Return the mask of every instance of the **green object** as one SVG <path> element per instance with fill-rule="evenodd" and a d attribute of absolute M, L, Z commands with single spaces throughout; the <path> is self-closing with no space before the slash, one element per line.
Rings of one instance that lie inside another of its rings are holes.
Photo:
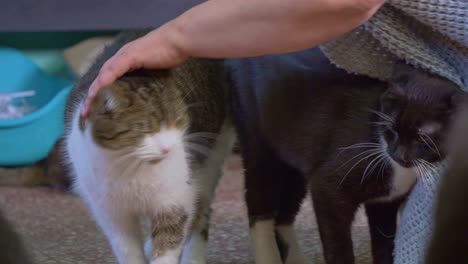
<path fill-rule="evenodd" d="M 34 91 L 36 95 L 22 99 L 29 105 L 36 107 L 36 110 L 19 118 L 0 120 L 0 166 L 16 166 L 32 164 L 46 157 L 57 140 L 62 135 L 64 127 L 64 114 L 67 97 L 72 88 L 73 84 L 71 80 L 61 77 L 53 76 L 46 73 L 40 68 L 27 56 L 18 50 L 7 47 L 0 47 L 0 95 L 28 91 Z"/>
<path fill-rule="evenodd" d="M 76 76 L 70 68 L 64 59 L 63 54 L 63 50 L 57 49 L 48 49 L 44 50 L 40 49 L 36 49 L 32 50 L 21 50 L 26 55 L 40 68 L 46 73 L 50 75 L 56 76 L 60 76 L 64 77 L 75 80 Z"/>
<path fill-rule="evenodd" d="M 8 46 L 23 50 L 29 50 L 36 49 L 45 50 L 47 49 L 62 50 L 78 43 L 82 41 L 93 37 L 107 35 L 111 36 L 116 34 L 119 31 L 80 31 L 52 32 L 46 31 L 48 32 L 0 32 L 0 46 Z"/>

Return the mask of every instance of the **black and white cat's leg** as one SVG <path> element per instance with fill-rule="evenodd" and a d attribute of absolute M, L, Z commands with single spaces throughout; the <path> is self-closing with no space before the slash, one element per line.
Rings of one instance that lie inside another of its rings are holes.
<path fill-rule="evenodd" d="M 384 264 L 392 264 L 393 262 L 394 240 L 396 232 L 398 210 L 402 202 L 402 200 L 385 203 L 369 203 L 365 206 L 368 219 L 372 245 L 373 263 Z"/>
<path fill-rule="evenodd" d="M 303 264 L 307 263 L 298 242 L 294 228 L 294 221 L 300 209 L 300 207 L 306 195 L 307 183 L 302 173 L 294 168 L 284 165 L 284 170 L 282 173 L 283 177 L 281 198 L 279 211 L 275 219 L 276 229 L 276 237 L 281 256 L 285 264 Z"/>
<path fill-rule="evenodd" d="M 165 210 L 159 213 L 151 219 L 151 230 L 149 259 L 151 264 L 177 264 L 179 263 L 185 241 L 191 227 L 192 214 L 182 207 L 173 207 L 175 208 Z"/>
<path fill-rule="evenodd" d="M 223 126 L 219 134 L 213 147 L 200 168 L 196 170 L 194 175 L 198 190 L 197 204 L 192 227 L 189 238 L 185 244 L 181 260 L 181 264 L 206 264 L 206 256 L 211 210 L 211 204 L 215 190 L 222 175 L 222 168 L 226 157 L 231 153 L 235 140 L 235 133 L 231 124 L 226 122 Z"/>
<path fill-rule="evenodd" d="M 110 212 L 112 210 L 107 211 L 104 207 L 94 209 L 93 212 L 97 222 L 110 242 L 113 252 L 119 264 L 146 264 L 147 262 L 144 252 L 144 248 L 143 237 L 142 237 L 138 219 L 129 213 L 120 212 L 116 214 Z"/>
<path fill-rule="evenodd" d="M 338 185 L 334 183 L 330 184 L 326 180 L 335 177 L 327 177 L 327 175 L 313 175 L 311 178 L 310 186 L 314 208 L 323 248 L 325 261 L 328 264 L 354 264 L 354 257 L 351 233 L 351 225 L 358 207 L 359 203 L 355 202 L 349 197 L 340 192 Z"/>
<path fill-rule="evenodd" d="M 276 224 L 275 219 L 280 209 L 281 191 L 282 162 L 269 152 L 264 150 L 260 151 L 253 150 L 250 152 L 243 147 L 245 174 L 245 185 L 246 189 L 245 196 L 248 212 L 250 230 L 250 234 L 256 264 L 279 264 L 283 263 L 276 239 Z"/>

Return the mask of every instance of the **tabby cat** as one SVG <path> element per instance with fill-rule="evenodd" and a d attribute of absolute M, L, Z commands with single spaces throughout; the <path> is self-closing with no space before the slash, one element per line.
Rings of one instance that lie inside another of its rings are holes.
<path fill-rule="evenodd" d="M 393 238 L 395 233 L 397 212 L 401 203 L 417 179 L 428 180 L 427 172 L 446 158 L 445 140 L 452 113 L 464 95 L 456 85 L 445 79 L 400 63 L 396 67 L 390 84 L 357 75 L 351 75 L 334 67 L 317 48 L 296 53 L 261 57 L 248 60 L 231 60 L 227 62 L 231 81 L 235 83 L 231 98 L 234 122 L 238 132 L 245 169 L 246 199 L 255 258 L 257 264 L 306 263 L 297 243 L 292 225 L 307 191 L 311 193 L 325 257 L 327 264 L 354 264 L 353 247 L 350 228 L 355 214 L 360 204 L 365 206 L 371 234 L 374 263 L 392 264 Z"/>
<path fill-rule="evenodd" d="M 205 263 L 205 251 L 211 198 L 220 175 L 225 156 L 230 153 L 234 138 L 234 132 L 226 116 L 222 62 L 217 60 L 191 59 L 177 68 L 163 71 L 137 71 L 127 74 L 100 92 L 92 105 L 89 119 L 80 118 L 80 109 L 90 84 L 105 61 L 126 43 L 147 32 L 123 32 L 102 54 L 74 88 L 67 103 L 66 118 L 65 149 L 77 192 L 82 196 L 111 245 L 118 262 L 122 264 L 139 264 L 148 263 L 157 264 L 190 263 Z M 186 241 L 187 245 L 181 258 L 182 247 Z"/>

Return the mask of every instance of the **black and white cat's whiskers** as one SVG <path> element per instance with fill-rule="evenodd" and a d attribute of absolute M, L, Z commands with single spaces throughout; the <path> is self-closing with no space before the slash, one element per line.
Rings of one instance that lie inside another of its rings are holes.
<path fill-rule="evenodd" d="M 421 139 L 427 146 L 429 148 L 436 154 L 440 157 L 438 158 L 442 158 L 442 156 L 437 146 L 431 138 L 430 136 L 423 132 L 418 132 L 419 136 Z"/>
<path fill-rule="evenodd" d="M 361 148 L 368 149 L 357 154 L 344 163 L 336 170 L 338 170 L 345 166 L 349 163 L 356 159 L 359 159 L 351 167 L 343 177 L 339 185 L 340 187 L 346 179 L 346 178 L 352 170 L 362 162 L 368 160 L 369 158 L 373 158 L 366 167 L 362 175 L 361 185 L 367 177 L 367 176 L 373 173 L 375 169 L 380 168 L 379 173 L 383 171 L 388 164 L 388 156 L 386 153 L 385 149 L 383 149 L 381 144 L 377 143 L 369 142 L 365 142 L 352 145 L 347 147 L 341 148 L 339 155 L 344 151 L 358 149 L 363 149 Z"/>
<path fill-rule="evenodd" d="M 383 171 L 388 163 L 388 157 L 385 151 L 381 149 L 378 149 L 376 154 L 377 156 L 370 162 L 369 163 L 364 171 L 361 182 L 361 184 L 363 183 L 367 176 L 372 174 L 376 168 L 380 168 L 379 172 L 383 172 Z M 381 175 L 382 174 L 377 174 L 377 176 Z"/>
<path fill-rule="evenodd" d="M 377 116 L 383 120 L 380 120 L 376 122 L 372 122 L 373 124 L 387 126 L 387 127 L 391 127 L 395 122 L 395 119 L 392 117 L 386 114 L 381 111 L 373 110 L 374 109 L 369 109 L 369 111 Z"/>
<path fill-rule="evenodd" d="M 378 169 L 377 177 L 381 176 L 386 168 L 391 164 L 389 156 L 387 152 L 387 146 L 384 142 L 377 131 L 376 136 L 380 138 L 379 143 L 370 142 L 364 143 L 359 143 L 343 149 L 351 149 L 360 147 L 364 147 L 371 148 L 368 152 L 362 152 L 357 155 L 361 155 L 365 153 L 370 153 L 365 158 L 358 161 L 348 172 L 344 177 L 351 172 L 351 170 L 361 162 L 368 159 L 373 157 L 364 170 L 361 180 L 360 184 L 363 184 L 366 178 L 370 175 L 377 169 Z M 370 123 L 378 127 L 382 127 L 391 128 L 395 122 L 394 118 L 380 111 L 370 109 L 369 111 L 377 116 L 379 120 Z"/>
<path fill-rule="evenodd" d="M 425 160 L 421 159 L 420 159 L 413 162 L 418 178 L 425 186 L 431 186 L 434 181 L 435 181 L 434 177 L 438 177 L 440 175 L 441 171 L 441 164 L 437 165 L 432 164 Z"/>

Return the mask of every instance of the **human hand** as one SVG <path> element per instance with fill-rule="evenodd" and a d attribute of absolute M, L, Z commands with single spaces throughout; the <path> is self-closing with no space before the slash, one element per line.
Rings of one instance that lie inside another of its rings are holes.
<path fill-rule="evenodd" d="M 89 114 L 89 109 L 92 102 L 100 90 L 112 83 L 127 72 L 141 68 L 156 69 L 170 68 L 178 65 L 184 62 L 189 57 L 178 44 L 177 37 L 177 30 L 168 23 L 160 28 L 150 32 L 150 33 L 125 45 L 103 65 L 98 75 L 89 88 L 87 97 L 81 110 L 82 117 L 87 117 Z"/>

